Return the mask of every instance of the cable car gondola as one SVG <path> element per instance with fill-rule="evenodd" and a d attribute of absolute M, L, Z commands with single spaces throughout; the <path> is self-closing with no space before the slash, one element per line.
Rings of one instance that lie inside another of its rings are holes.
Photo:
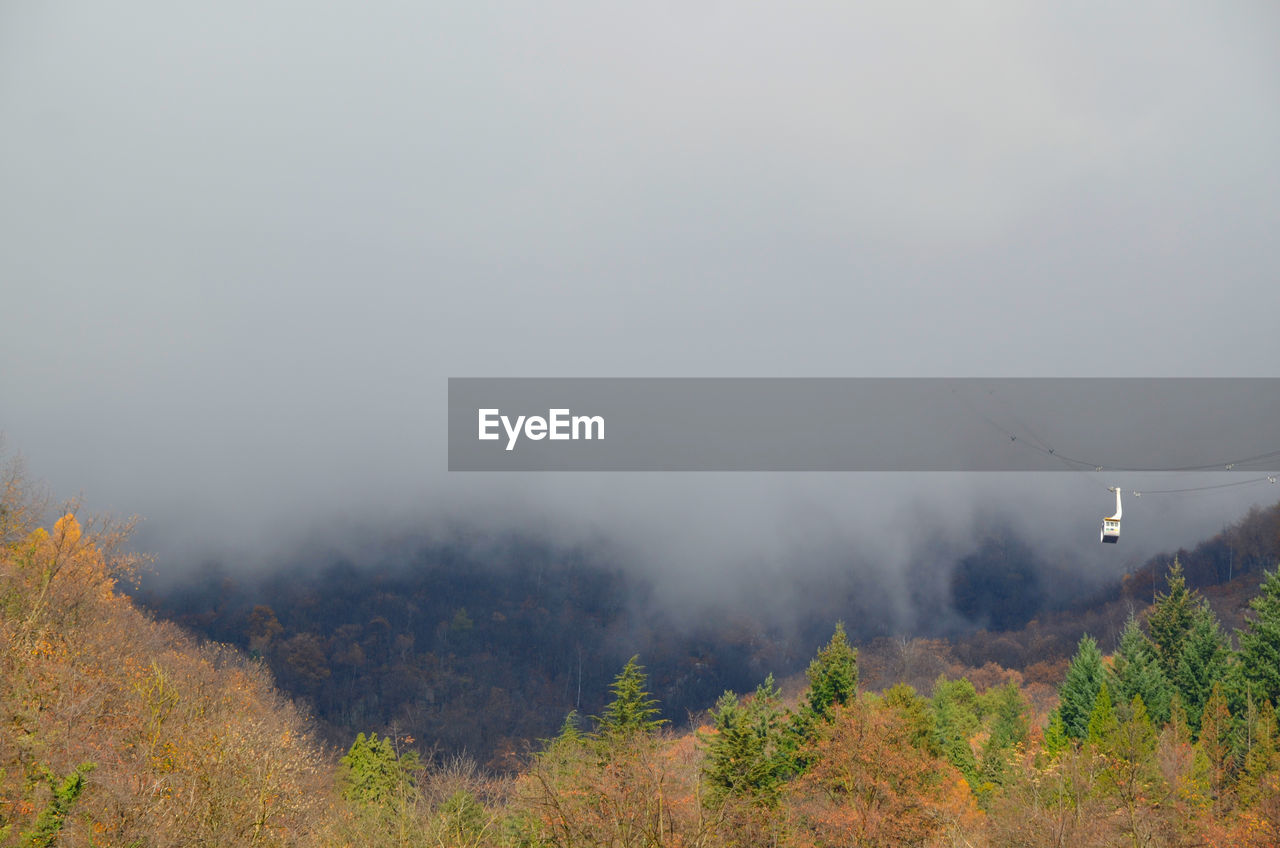
<path fill-rule="evenodd" d="M 1116 496 L 1116 507 L 1114 515 L 1103 518 L 1102 528 L 1100 534 L 1100 542 L 1113 544 L 1117 543 L 1120 535 L 1120 526 L 1122 511 L 1120 487 L 1109 487 L 1109 491 L 1114 491 Z"/>

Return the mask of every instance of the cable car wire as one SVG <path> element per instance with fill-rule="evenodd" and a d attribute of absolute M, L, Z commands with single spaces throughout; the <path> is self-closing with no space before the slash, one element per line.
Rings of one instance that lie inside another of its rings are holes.
<path fill-rule="evenodd" d="M 1131 493 L 1136 497 L 1153 494 L 1171 494 L 1195 492 L 1249 485 L 1264 482 L 1273 484 L 1277 482 L 1277 478 L 1274 474 L 1263 477 L 1255 478 L 1249 480 L 1205 486 L 1174 489 L 1150 490 L 1135 490 Z"/>
<path fill-rule="evenodd" d="M 1030 434 L 1032 441 L 1020 440 L 1019 435 L 1000 424 L 975 407 L 953 390 L 953 394 L 966 403 L 975 414 L 1009 439 L 1011 443 L 1053 458 L 1070 466 L 1076 471 L 1150 473 L 1232 471 L 1240 467 L 1280 457 L 1280 450 L 1220 463 L 1163 468 L 1137 468 L 1105 465 L 1064 455 L 1040 438 L 1023 423 L 1023 427 Z M 1139 497 L 1143 494 L 1169 494 L 1202 491 L 1248 485 L 1264 482 L 1276 483 L 1276 476 L 1269 475 L 1243 481 L 1195 487 L 1139 491 L 1133 489 L 1133 494 Z M 988 390 L 987 396 L 995 399 L 994 390 Z M 1109 490 L 1113 487 L 1101 486 Z"/>

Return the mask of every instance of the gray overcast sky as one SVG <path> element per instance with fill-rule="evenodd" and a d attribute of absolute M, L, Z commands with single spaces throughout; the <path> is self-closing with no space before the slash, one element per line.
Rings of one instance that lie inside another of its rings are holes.
<path fill-rule="evenodd" d="M 995 489 L 1071 507 L 1070 540 L 1109 506 L 1093 487 L 1067 481 L 816 476 L 449 477 L 443 468 L 446 376 L 1279 376 L 1280 7 L 1273 3 L 569 3 L 2 3 L 0 12 L 0 432 L 59 495 L 83 491 L 91 507 L 144 515 L 156 542 L 235 545 L 339 516 L 402 518 L 469 509 L 501 521 L 532 514 L 576 527 L 682 540 L 678 560 L 786 550 L 802 513 L 840 540 L 850 514 L 900 516 L 933 502 L 961 522 Z M 1277 494 L 1258 490 L 1151 508 L 1168 538 L 1215 529 L 1248 502 Z"/>

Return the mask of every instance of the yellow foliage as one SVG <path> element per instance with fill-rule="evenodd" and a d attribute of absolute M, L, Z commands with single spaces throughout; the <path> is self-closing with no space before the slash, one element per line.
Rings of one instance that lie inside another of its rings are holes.
<path fill-rule="evenodd" d="M 114 576 L 133 561 L 116 553 L 124 533 L 79 520 L 68 510 L 48 529 L 25 527 L 0 548 L 0 681 L 0 714 L 6 717 L 5 731 L 0 733 L 0 822 L 21 834 L 46 804 L 47 787 L 35 775 L 72 773 L 82 762 L 98 764 L 57 844 L 70 846 L 146 844 L 159 848 L 183 845 L 315 845 L 320 825 L 313 817 L 329 781 L 322 754 L 298 712 L 275 692 L 265 674 L 224 648 L 198 646 L 173 626 L 153 623 L 116 590 Z"/>
<path fill-rule="evenodd" d="M 80 539 L 82 534 L 81 526 L 72 513 L 67 513 L 56 522 L 54 528 L 54 538 L 59 549 L 73 549 Z"/>

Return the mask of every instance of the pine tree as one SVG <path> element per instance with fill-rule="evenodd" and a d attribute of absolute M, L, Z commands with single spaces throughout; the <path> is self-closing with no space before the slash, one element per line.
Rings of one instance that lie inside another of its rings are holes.
<path fill-rule="evenodd" d="M 1154 757 L 1158 739 L 1140 694 L 1125 706 L 1126 718 L 1119 722 L 1112 722 L 1107 730 L 1103 731 L 1096 751 L 1104 756 L 1106 766 L 1100 778 L 1101 789 L 1108 792 L 1114 792 L 1124 807 L 1133 813 L 1144 804 L 1144 800 L 1162 777 Z"/>
<path fill-rule="evenodd" d="M 599 735 L 606 740 L 626 739 L 651 732 L 666 723 L 665 719 L 656 718 L 660 713 L 657 700 L 652 698 L 646 689 L 647 681 L 643 666 L 639 665 L 637 654 L 628 661 L 611 686 L 614 700 L 606 706 L 603 716 L 599 720 Z"/>
<path fill-rule="evenodd" d="M 827 718 L 834 705 L 844 706 L 856 696 L 859 674 L 857 664 L 857 650 L 848 643 L 843 622 L 837 622 L 832 638 L 826 646 L 820 650 L 807 669 L 807 677 L 810 685 L 806 695 L 805 706 L 816 718 Z"/>
<path fill-rule="evenodd" d="M 1096 750 L 1103 750 L 1119 728 L 1119 724 L 1108 688 L 1104 682 L 1100 688 L 1088 720 L 1086 742 Z"/>
<path fill-rule="evenodd" d="M 934 744 L 946 759 L 958 768 L 972 786 L 978 785 L 978 764 L 969 740 L 978 731 L 977 696 L 972 684 L 965 677 L 951 682 L 941 675 L 935 684 L 933 701 L 934 729 Z"/>
<path fill-rule="evenodd" d="M 1134 617 L 1130 615 L 1120 640 L 1108 678 L 1108 683 L 1115 695 L 1117 702 L 1128 705 L 1137 696 L 1141 696 L 1150 719 L 1157 724 L 1163 725 L 1169 718 L 1169 705 L 1173 687 L 1163 671 L 1154 646 L 1142 631 Z"/>
<path fill-rule="evenodd" d="M 380 738 L 376 732 L 369 735 L 359 733 L 347 754 L 340 759 L 342 769 L 339 774 L 341 793 L 345 799 L 369 806 L 385 805 L 402 799 L 415 784 L 420 764 L 417 753 L 413 750 L 400 755 L 395 749 L 390 738 Z"/>
<path fill-rule="evenodd" d="M 1212 797 L 1217 801 L 1221 799 L 1227 786 L 1231 771 L 1233 746 L 1232 739 L 1233 722 L 1230 710 L 1220 684 L 1215 682 L 1202 715 L 1200 734 L 1196 747 L 1198 753 L 1203 754 L 1208 770 L 1208 777 Z"/>
<path fill-rule="evenodd" d="M 565 768 L 579 756 L 586 744 L 593 740 L 581 731 L 581 718 L 576 710 L 571 710 L 566 716 L 557 735 L 552 738 L 543 740 L 542 750 L 536 755 L 539 765 L 553 770 Z"/>
<path fill-rule="evenodd" d="M 909 730 L 909 737 L 912 747 L 926 751 L 935 756 L 941 753 L 934 743 L 934 719 L 931 700 L 922 696 L 909 684 L 901 682 L 884 691 L 883 698 L 885 705 L 896 711 L 903 720 Z"/>
<path fill-rule="evenodd" d="M 1069 739 L 1082 740 L 1087 734 L 1090 716 L 1104 680 L 1102 657 L 1095 641 L 1087 635 L 1080 640 L 1076 654 L 1071 663 L 1059 692 L 1060 700 L 1059 710 L 1065 731 Z"/>
<path fill-rule="evenodd" d="M 1171 699 L 1170 708 L 1170 717 L 1167 727 L 1174 741 L 1183 744 L 1190 745 L 1193 737 L 1188 717 L 1180 694 L 1175 691 Z"/>
<path fill-rule="evenodd" d="M 1006 784 L 1011 760 L 1017 747 L 1025 743 L 1028 735 L 1027 702 L 1017 684 L 1011 681 L 1005 686 L 989 690 L 981 698 L 990 716 L 990 728 L 988 737 L 982 748 L 980 763 L 981 787 L 994 787 Z"/>
<path fill-rule="evenodd" d="M 1044 733 L 1041 749 L 1050 759 L 1054 759 L 1066 750 L 1071 745 L 1071 738 L 1067 735 L 1065 726 L 1059 709 L 1054 709 L 1050 715 L 1048 724 Z"/>
<path fill-rule="evenodd" d="M 780 693 L 771 674 L 757 689 L 753 697 L 744 704 L 731 692 L 726 692 L 718 701 L 711 715 L 717 732 L 706 739 L 707 751 L 704 772 L 714 797 L 737 796 L 749 798 L 761 804 L 773 804 L 784 778 L 788 762 L 781 753 L 783 709 L 780 705 Z"/>
<path fill-rule="evenodd" d="M 1028 703 L 1019 686 L 1011 680 L 1007 685 L 984 693 L 984 697 L 991 695 L 991 708 L 992 720 L 990 738 L 998 748 L 1011 748 L 1026 742 L 1029 730 L 1027 717 Z"/>
<path fill-rule="evenodd" d="M 1134 760 L 1149 760 L 1154 753 L 1157 742 L 1157 735 L 1149 714 L 1140 695 L 1134 698 L 1130 705 L 1130 717 L 1126 723 L 1129 736 L 1127 742 L 1128 746 L 1126 756 L 1132 755 Z"/>
<path fill-rule="evenodd" d="M 556 737 L 548 741 L 549 745 L 565 747 L 573 747 L 583 740 L 584 736 L 581 730 L 581 718 L 576 710 L 571 710 L 566 716 Z"/>
<path fill-rule="evenodd" d="M 1250 606 L 1254 613 L 1247 622 L 1245 628 L 1239 631 L 1238 673 L 1241 685 L 1254 699 L 1265 699 L 1274 706 L 1280 706 L 1280 568 L 1273 572 L 1265 572 L 1259 595 L 1251 601 Z"/>
<path fill-rule="evenodd" d="M 1148 628 L 1163 670 L 1171 681 L 1176 675 L 1178 661 L 1186 638 L 1191 628 L 1194 614 L 1201 601 L 1197 593 L 1188 591 L 1180 562 L 1176 557 L 1166 577 L 1167 593 L 1158 594 L 1147 619 Z"/>
<path fill-rule="evenodd" d="M 858 680 L 857 651 L 849 644 L 842 621 L 838 622 L 831 640 L 820 650 L 807 669 L 809 686 L 797 713 L 793 715 L 784 735 L 783 748 L 790 760 L 793 773 L 804 773 L 811 763 L 811 748 L 822 726 L 830 721 L 833 709 L 851 704 L 856 697 Z"/>
<path fill-rule="evenodd" d="M 441 804 L 436 813 L 436 839 L 440 845 L 472 846 L 480 845 L 486 824 L 486 810 L 482 804 L 469 789 L 460 788 Z"/>
<path fill-rule="evenodd" d="M 1248 807 L 1264 795 L 1263 782 L 1268 774 L 1280 768 L 1280 745 L 1277 740 L 1277 728 L 1276 713 L 1269 701 L 1263 701 L 1256 711 L 1252 725 L 1252 738 L 1246 755 L 1239 785 L 1240 800 Z"/>
<path fill-rule="evenodd" d="M 1193 613 L 1192 624 L 1179 656 L 1173 681 L 1186 709 L 1188 722 L 1194 731 L 1199 731 L 1201 715 L 1214 683 L 1222 680 L 1227 676 L 1230 653 L 1226 636 L 1222 633 L 1215 615 L 1206 603 L 1202 603 Z"/>

